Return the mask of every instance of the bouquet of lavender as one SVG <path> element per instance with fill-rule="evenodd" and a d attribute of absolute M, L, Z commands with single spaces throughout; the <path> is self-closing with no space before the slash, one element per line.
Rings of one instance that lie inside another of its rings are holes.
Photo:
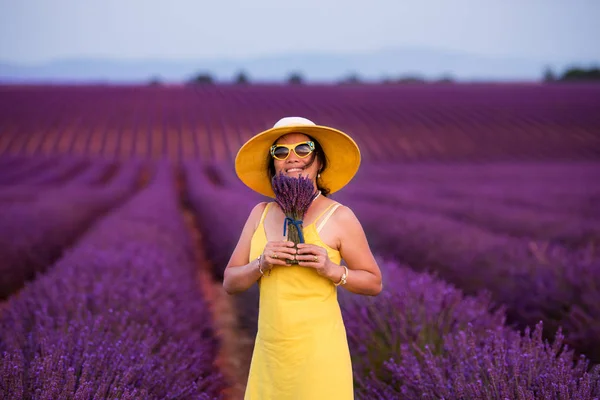
<path fill-rule="evenodd" d="M 300 176 L 297 178 L 289 177 L 281 173 L 274 176 L 272 180 L 272 185 L 275 195 L 275 200 L 286 216 L 284 223 L 283 232 L 285 236 L 287 230 L 287 240 L 291 241 L 296 244 L 304 242 L 302 226 L 304 216 L 313 200 L 318 196 L 319 192 L 314 190 L 313 184 L 309 178 Z M 298 260 L 287 260 L 291 264 L 297 264 Z"/>

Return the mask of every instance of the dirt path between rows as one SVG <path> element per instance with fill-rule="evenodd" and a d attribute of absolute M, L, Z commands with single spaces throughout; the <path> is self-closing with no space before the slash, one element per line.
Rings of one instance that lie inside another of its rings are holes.
<path fill-rule="evenodd" d="M 201 233 L 197 228 L 196 220 L 192 212 L 183 203 L 181 208 L 186 223 L 195 244 L 196 256 L 198 263 L 198 278 L 200 287 L 211 309 L 212 319 L 216 334 L 220 341 L 220 350 L 214 366 L 219 369 L 229 383 L 228 387 L 224 394 L 225 400 L 243 400 L 250 364 L 253 341 L 243 330 L 239 328 L 237 311 L 235 305 L 234 298 L 225 292 L 221 282 L 214 281 L 210 273 L 210 264 L 206 259 L 203 249 Z"/>

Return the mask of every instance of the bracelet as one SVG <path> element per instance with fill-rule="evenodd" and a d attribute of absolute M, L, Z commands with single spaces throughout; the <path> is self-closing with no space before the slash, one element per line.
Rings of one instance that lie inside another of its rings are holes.
<path fill-rule="evenodd" d="M 342 265 L 345 270 L 339 282 L 337 283 L 333 282 L 335 286 L 344 285 L 345 285 L 347 281 L 347 277 L 349 272 L 347 267 L 344 265 Z"/>
<path fill-rule="evenodd" d="M 264 277 L 264 272 L 261 268 L 262 254 L 261 254 L 257 257 L 258 263 L 258 269 L 262 276 L 263 275 Z"/>
<path fill-rule="evenodd" d="M 257 257 L 258 262 L 258 266 L 259 272 L 260 272 L 262 276 L 264 276 L 264 272 L 261 268 L 262 261 L 263 255 L 264 254 L 262 254 Z M 270 268 L 267 272 L 267 274 L 269 277 L 271 273 L 271 269 Z"/>

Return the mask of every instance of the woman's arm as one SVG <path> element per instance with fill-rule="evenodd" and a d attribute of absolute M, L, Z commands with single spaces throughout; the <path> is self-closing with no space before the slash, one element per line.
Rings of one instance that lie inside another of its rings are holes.
<path fill-rule="evenodd" d="M 340 232 L 338 240 L 338 247 L 342 258 L 347 263 L 348 271 L 346 282 L 343 287 L 352 292 L 359 294 L 377 296 L 382 290 L 382 279 L 380 270 L 370 249 L 364 232 L 361 225 L 355 215 L 348 207 L 342 206 L 332 216 L 331 225 L 336 225 L 336 230 Z M 299 265 L 314 268 L 318 274 L 327 278 L 335 283 L 340 282 L 343 275 L 346 271 L 344 267 L 332 262 L 329 258 L 325 248 L 312 244 L 304 243 L 298 245 L 298 255 Z"/>
<path fill-rule="evenodd" d="M 266 245 L 263 251 L 267 253 L 260 259 L 260 267 L 258 259 L 249 260 L 250 247 L 252 236 L 258 225 L 266 204 L 263 202 L 254 207 L 249 216 L 246 222 L 236 246 L 225 269 L 224 273 L 223 286 L 227 293 L 232 294 L 242 292 L 248 289 L 259 279 L 263 276 L 261 270 L 265 272 L 277 265 L 286 266 L 286 259 L 293 259 L 296 251 L 292 242 L 286 241 L 269 241 Z M 272 257 L 275 252 L 279 257 L 276 259 Z"/>
<path fill-rule="evenodd" d="M 223 287 L 227 293 L 233 294 L 245 291 L 253 285 L 262 275 L 259 270 L 258 260 L 249 260 L 250 246 L 252 236 L 258 224 L 261 215 L 266 205 L 266 202 L 261 202 L 253 208 L 244 226 L 237 244 L 232 254 L 224 272 Z"/>
<path fill-rule="evenodd" d="M 382 277 L 380 269 L 372 253 L 362 226 L 352 210 L 346 206 L 340 206 L 332 216 L 336 224 L 341 227 L 340 232 L 340 247 L 339 251 L 349 270 L 346 283 L 343 287 L 351 292 L 359 294 L 375 296 L 379 294 L 382 290 Z M 344 267 L 336 266 L 334 280 L 337 284 L 345 271 Z"/>

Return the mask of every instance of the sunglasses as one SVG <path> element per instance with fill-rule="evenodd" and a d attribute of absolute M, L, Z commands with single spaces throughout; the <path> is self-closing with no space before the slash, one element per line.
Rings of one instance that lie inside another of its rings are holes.
<path fill-rule="evenodd" d="M 289 156 L 292 150 L 300 158 L 307 158 L 315 149 L 315 145 L 313 141 L 309 141 L 292 144 L 279 144 L 271 146 L 270 153 L 272 157 L 278 160 L 286 160 Z"/>

